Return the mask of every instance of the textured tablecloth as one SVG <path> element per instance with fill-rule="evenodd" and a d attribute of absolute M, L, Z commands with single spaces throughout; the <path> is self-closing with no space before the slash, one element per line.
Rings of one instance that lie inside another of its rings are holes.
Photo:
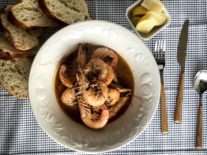
<path fill-rule="evenodd" d="M 166 60 L 166 66 L 164 74 L 168 114 L 169 128 L 169 135 L 163 137 L 160 130 L 160 107 L 159 107 L 153 120 L 144 132 L 132 142 L 116 151 L 105 153 L 109 155 L 126 154 L 134 155 L 139 154 L 207 154 L 207 105 L 206 94 L 204 94 L 203 99 L 203 150 L 199 151 L 195 151 L 195 142 L 197 118 L 198 96 L 192 86 L 192 82 L 197 71 L 203 69 L 207 69 L 207 0 L 179 0 L 175 1 L 171 0 L 163 0 L 172 18 L 171 25 L 151 40 L 145 42 L 152 52 L 157 39 L 166 39 L 167 43 Z M 47 136 L 39 126 L 36 121 L 33 114 L 28 100 L 18 100 L 14 97 L 9 96 L 9 94 L 0 87 L 0 154 L 56 154 L 81 154 L 63 147 L 52 140 Z M 178 40 L 182 24 L 187 17 L 190 21 L 189 38 L 188 46 L 184 88 L 183 115 L 183 120 L 182 124 L 175 124 L 173 120 L 176 101 L 179 73 L 180 69 L 176 57 Z M 125 11 L 128 6 L 134 2 L 134 0 L 88 0 L 89 8 L 92 18 L 111 21 L 122 25 L 130 29 L 130 27 L 125 18 Z M 15 0 L 0 0 L 0 8 L 3 8 L 4 6 L 15 2 Z M 47 31 L 44 36 L 45 39 L 54 32 L 51 31 Z"/>

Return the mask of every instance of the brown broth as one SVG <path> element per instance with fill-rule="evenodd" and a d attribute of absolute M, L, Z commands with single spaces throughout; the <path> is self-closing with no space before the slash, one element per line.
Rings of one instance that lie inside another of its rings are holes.
<path fill-rule="evenodd" d="M 109 122 L 111 122 L 115 120 L 125 113 L 125 112 L 130 104 L 132 99 L 132 97 L 134 93 L 134 80 L 132 72 L 127 62 L 117 53 L 116 53 L 118 56 L 118 61 L 116 69 L 116 73 L 119 80 L 121 84 L 124 88 L 130 88 L 132 91 L 130 98 L 122 109 L 117 113 L 115 117 L 110 120 Z"/>
<path fill-rule="evenodd" d="M 114 121 L 115 120 L 121 116 L 126 110 L 130 104 L 131 102 L 132 97 L 134 93 L 134 80 L 133 75 L 129 66 L 125 60 L 119 55 L 116 53 L 118 56 L 118 61 L 116 69 L 116 73 L 121 84 L 125 88 L 129 88 L 132 90 L 132 94 L 126 105 L 122 108 L 114 118 L 109 121 L 110 122 Z M 79 112 L 78 107 L 73 110 L 72 110 L 63 104 L 60 99 L 62 93 L 66 88 L 67 87 L 63 86 L 60 80 L 57 72 L 55 80 L 55 91 L 58 102 L 61 108 L 64 112 L 67 115 L 73 120 L 77 122 L 82 124 L 82 123 Z M 71 63 L 74 58 L 75 58 L 75 53 L 77 52 L 75 52 L 63 59 L 63 61 L 64 63 L 67 58 L 67 63 Z"/>

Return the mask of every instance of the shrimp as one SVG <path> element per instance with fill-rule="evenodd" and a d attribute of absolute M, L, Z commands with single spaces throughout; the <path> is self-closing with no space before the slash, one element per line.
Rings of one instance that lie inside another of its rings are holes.
<path fill-rule="evenodd" d="M 74 87 L 81 92 L 81 94 L 89 105 L 96 107 L 101 105 L 105 102 L 107 97 L 108 89 L 107 85 L 103 82 L 95 80 L 90 83 L 89 82 L 85 76 L 82 72 L 81 68 L 79 68 L 79 73 L 75 76 L 77 76 L 77 87 Z"/>
<path fill-rule="evenodd" d="M 67 106 L 71 107 L 75 104 L 77 103 L 75 90 L 72 88 L 68 88 L 62 93 L 61 98 L 62 103 L 63 103 Z"/>
<path fill-rule="evenodd" d="M 120 97 L 116 103 L 110 107 L 109 108 L 109 119 L 111 119 L 122 109 L 129 99 L 129 98 L 131 94 L 131 89 L 126 89 L 124 88 L 119 90 L 120 94 Z"/>
<path fill-rule="evenodd" d="M 94 58 L 99 58 L 106 62 L 108 64 L 114 69 L 116 67 L 118 60 L 117 54 L 111 49 L 110 49 L 106 47 L 99 47 L 101 48 L 97 48 L 93 53 L 91 57 Z"/>
<path fill-rule="evenodd" d="M 87 74 L 88 74 L 92 73 L 93 76 L 94 72 L 96 75 L 98 72 L 98 79 L 103 82 L 107 84 L 108 85 L 112 82 L 115 76 L 114 72 L 111 66 L 110 66 L 100 59 L 96 58 L 95 59 L 91 59 L 85 67 L 84 69 L 84 73 Z"/>
<path fill-rule="evenodd" d="M 109 108 L 109 119 L 112 119 L 122 108 L 126 103 L 128 101 L 129 97 L 130 96 L 124 96 L 126 97 L 122 97 L 115 103 L 117 104 L 115 104 Z"/>
<path fill-rule="evenodd" d="M 71 74 L 70 76 L 69 71 L 68 66 L 67 66 L 64 64 L 63 63 L 60 67 L 59 72 L 59 77 L 63 85 L 64 85 L 69 88 L 72 88 L 73 87 L 72 76 Z M 78 47 L 78 51 L 74 66 L 73 71 L 70 72 L 71 73 L 78 70 L 79 67 L 83 68 L 84 65 L 85 67 L 86 61 L 86 51 L 84 49 L 85 45 L 83 44 L 79 44 Z"/>
<path fill-rule="evenodd" d="M 76 62 L 75 67 L 81 66 L 79 67 L 83 68 L 85 66 L 86 62 L 86 45 L 82 44 L 79 44 L 78 47 L 78 49 L 76 61 L 75 64 Z"/>
<path fill-rule="evenodd" d="M 113 88 L 109 89 L 108 94 L 107 101 L 107 105 L 110 106 L 114 105 L 119 99 L 120 97 L 120 92 L 116 89 L 111 89 Z"/>
<path fill-rule="evenodd" d="M 59 73 L 59 78 L 63 85 L 69 88 L 72 88 L 73 86 L 72 78 L 69 73 L 68 68 L 65 64 L 63 64 L 60 66 Z"/>
<path fill-rule="evenodd" d="M 101 110 L 100 114 L 98 114 L 92 113 L 91 107 L 86 103 L 80 103 L 78 104 L 81 118 L 84 124 L 89 127 L 93 129 L 99 129 L 104 127 L 107 123 L 109 119 L 109 110 L 105 109 L 101 109 Z"/>
<path fill-rule="evenodd" d="M 106 100 L 108 92 L 108 88 L 106 84 L 102 82 L 98 81 L 93 82 L 89 87 L 89 88 L 83 91 L 83 96 L 86 102 L 90 105 L 94 107 L 96 107 L 104 104 Z"/>

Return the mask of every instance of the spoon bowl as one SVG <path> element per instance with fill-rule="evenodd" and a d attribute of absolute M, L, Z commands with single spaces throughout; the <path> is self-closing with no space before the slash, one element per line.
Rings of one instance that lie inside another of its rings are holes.
<path fill-rule="evenodd" d="M 203 70 L 199 71 L 196 75 L 194 79 L 194 87 L 197 92 L 198 92 L 199 96 L 199 101 L 198 116 L 197 129 L 196 144 L 196 148 L 198 149 L 202 149 L 202 95 L 207 89 L 207 70 Z"/>
<path fill-rule="evenodd" d="M 204 93 L 207 89 L 207 70 L 201 70 L 203 71 L 199 71 L 196 75 L 194 79 L 194 87 L 196 91 L 200 94 Z"/>

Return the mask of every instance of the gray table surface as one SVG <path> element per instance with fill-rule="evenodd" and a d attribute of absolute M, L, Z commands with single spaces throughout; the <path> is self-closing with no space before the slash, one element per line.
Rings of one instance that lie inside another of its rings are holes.
<path fill-rule="evenodd" d="M 132 142 L 116 151 L 105 153 L 109 155 L 126 154 L 134 155 L 141 154 L 207 154 L 207 106 L 206 94 L 204 94 L 203 99 L 203 149 L 200 151 L 196 151 L 194 147 L 195 143 L 197 116 L 198 100 L 198 96 L 192 86 L 193 79 L 197 71 L 203 69 L 207 69 L 207 0 L 181 0 L 177 1 L 169 0 L 164 0 L 164 3 L 172 18 L 171 24 L 157 36 L 150 40 L 145 42 L 147 44 L 151 51 L 153 51 L 156 40 L 161 39 L 166 39 L 167 43 L 166 60 L 166 66 L 164 74 L 168 114 L 169 128 L 169 134 L 166 136 L 162 136 L 160 129 L 160 107 L 159 107 L 153 120 L 146 130 Z M 18 100 L 10 95 L 0 87 L 0 154 L 82 154 L 65 148 L 56 143 L 47 136 L 39 126 L 34 117 L 28 99 L 24 100 Z M 188 44 L 186 68 L 184 87 L 183 116 L 183 120 L 182 124 L 175 124 L 173 120 L 176 101 L 179 73 L 180 69 L 176 57 L 177 53 L 176 53 L 179 35 L 183 23 L 186 18 L 190 19 L 189 39 Z M 88 0 L 90 13 L 92 18 L 114 22 L 130 29 L 130 27 L 125 18 L 125 11 L 128 6 L 134 2 L 134 0 Z M 0 8 L 15 2 L 15 0 L 0 0 Z M 48 38 L 54 31 L 47 30 L 43 35 L 43 39 Z"/>

